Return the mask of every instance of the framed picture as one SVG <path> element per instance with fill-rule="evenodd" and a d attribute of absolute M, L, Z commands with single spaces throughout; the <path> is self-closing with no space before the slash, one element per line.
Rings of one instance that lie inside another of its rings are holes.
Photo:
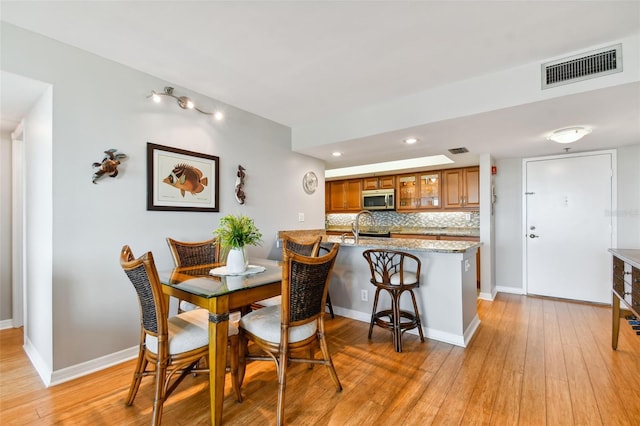
<path fill-rule="evenodd" d="M 219 212 L 219 157 L 155 144 L 147 142 L 147 210 L 182 211 Z"/>

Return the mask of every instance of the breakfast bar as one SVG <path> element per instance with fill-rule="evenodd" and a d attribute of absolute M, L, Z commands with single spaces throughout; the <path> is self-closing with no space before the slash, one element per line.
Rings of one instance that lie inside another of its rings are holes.
<path fill-rule="evenodd" d="M 368 264 L 362 254 L 365 250 L 375 248 L 404 251 L 416 255 L 422 262 L 420 286 L 415 292 L 425 337 L 463 347 L 469 343 L 480 323 L 477 311 L 476 253 L 481 244 L 474 241 L 452 241 L 403 238 L 384 238 L 360 237 L 356 243 L 354 237 L 345 238 L 333 235 L 325 235 L 323 241 L 331 243 L 339 243 L 340 247 L 329 289 L 334 310 L 337 314 L 365 322 L 370 322 L 373 303 L 374 288 L 370 281 L 370 272 Z M 380 297 L 380 307 L 390 304 L 390 298 L 383 292 Z M 411 309 L 411 300 L 402 298 L 401 309 Z M 315 231 L 282 231 L 288 234 L 313 234 Z M 416 329 L 407 332 L 417 334 Z"/>

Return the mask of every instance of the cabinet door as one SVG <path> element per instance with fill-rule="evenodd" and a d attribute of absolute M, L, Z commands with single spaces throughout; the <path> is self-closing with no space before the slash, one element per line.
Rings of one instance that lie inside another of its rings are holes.
<path fill-rule="evenodd" d="M 464 190 L 463 169 L 453 169 L 443 171 L 444 189 L 444 208 L 463 208 L 463 192 Z"/>
<path fill-rule="evenodd" d="M 480 204 L 479 174 L 479 170 L 478 166 L 473 168 L 468 168 L 464 170 L 464 183 L 465 191 L 464 208 L 479 208 Z"/>
<path fill-rule="evenodd" d="M 472 168 L 446 170 L 443 172 L 444 194 L 444 208 L 467 209 L 478 209 L 480 205 L 479 182 L 479 167 L 470 167 Z"/>
<path fill-rule="evenodd" d="M 380 189 L 394 189 L 395 187 L 395 176 L 382 176 L 384 177 L 380 177 L 378 181 L 378 185 Z"/>
<path fill-rule="evenodd" d="M 419 173 L 419 191 L 420 195 L 418 203 L 418 207 L 421 209 L 440 209 L 442 206 L 440 197 L 441 178 L 439 172 Z"/>
<path fill-rule="evenodd" d="M 362 180 L 360 179 L 346 181 L 345 194 L 346 209 L 350 211 L 356 210 L 357 211 L 361 210 L 362 202 Z"/>
<path fill-rule="evenodd" d="M 330 212 L 331 210 L 331 187 L 330 182 L 325 182 L 325 212 Z"/>
<path fill-rule="evenodd" d="M 330 183 L 330 211 L 343 211 L 346 207 L 345 193 L 346 181 L 334 181 Z"/>
<path fill-rule="evenodd" d="M 330 182 L 330 211 L 334 212 L 347 211 L 356 211 L 361 209 L 361 197 L 362 179 L 355 179 L 353 180 L 334 181 Z"/>
<path fill-rule="evenodd" d="M 398 177 L 398 187 L 396 197 L 398 200 L 396 206 L 398 210 L 412 210 L 417 208 L 417 174 L 412 174 L 410 175 L 402 175 Z"/>
<path fill-rule="evenodd" d="M 379 181 L 377 177 L 372 177 L 370 178 L 364 178 L 363 181 L 363 190 L 374 190 L 379 189 L 378 183 Z"/>

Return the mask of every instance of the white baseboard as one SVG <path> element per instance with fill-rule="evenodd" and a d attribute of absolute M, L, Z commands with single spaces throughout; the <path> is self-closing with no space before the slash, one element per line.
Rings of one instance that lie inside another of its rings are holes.
<path fill-rule="evenodd" d="M 38 374 L 46 387 L 49 387 L 51 384 L 51 377 L 52 369 L 44 360 L 33 344 L 31 342 L 25 334 L 23 348 L 35 369 Z"/>
<path fill-rule="evenodd" d="M 521 295 L 525 295 L 526 293 L 523 288 L 513 287 L 501 286 L 497 286 L 496 288 L 497 292 L 506 293 L 516 294 Z"/>
<path fill-rule="evenodd" d="M 0 320 L 0 330 L 8 329 L 13 328 L 13 321 L 12 319 L 8 319 L 6 320 Z"/>
<path fill-rule="evenodd" d="M 429 327 L 423 327 L 423 332 L 426 338 L 432 339 L 462 347 L 466 347 L 480 324 L 477 314 L 465 331 L 463 335 L 458 335 L 428 328 Z M 361 312 L 340 307 L 334 307 L 334 312 L 338 315 L 362 322 L 369 323 L 372 315 Z M 414 329 L 412 330 L 408 330 L 407 333 L 418 335 L 418 331 Z"/>
<path fill-rule="evenodd" d="M 130 360 L 136 358 L 138 355 L 139 346 L 137 344 L 136 346 L 129 348 L 88 361 L 58 370 L 53 371 L 51 378 L 51 386 L 57 385 L 107 368 Z"/>
<path fill-rule="evenodd" d="M 54 386 L 107 368 L 120 363 L 128 361 L 137 357 L 139 346 L 135 346 L 124 350 L 107 355 L 85 362 L 54 371 L 47 364 L 29 339 L 25 335 L 24 349 L 32 364 L 46 387 Z"/>

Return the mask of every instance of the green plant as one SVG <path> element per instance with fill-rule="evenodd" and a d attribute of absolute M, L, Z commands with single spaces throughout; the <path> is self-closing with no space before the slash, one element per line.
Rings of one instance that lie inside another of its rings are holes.
<path fill-rule="evenodd" d="M 249 217 L 242 215 L 230 215 L 220 218 L 219 226 L 213 233 L 218 236 L 218 240 L 222 247 L 231 248 L 241 248 L 247 245 L 260 245 L 262 235 L 254 223 Z"/>

